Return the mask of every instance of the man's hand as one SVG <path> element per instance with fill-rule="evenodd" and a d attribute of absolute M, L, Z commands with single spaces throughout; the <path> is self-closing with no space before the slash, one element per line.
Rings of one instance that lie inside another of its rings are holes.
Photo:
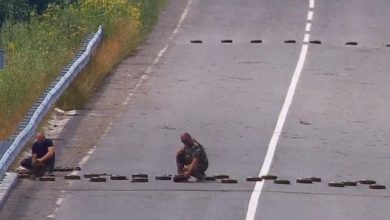
<path fill-rule="evenodd" d="M 196 169 L 196 168 L 198 165 L 198 159 L 194 158 L 196 159 L 193 159 L 192 163 L 189 165 L 186 171 L 185 173 L 184 171 L 184 176 L 188 178 L 189 177 L 190 177 L 194 169 Z"/>
<path fill-rule="evenodd" d="M 184 172 L 183 176 L 187 178 L 191 177 L 190 176 L 190 173 L 188 172 Z"/>

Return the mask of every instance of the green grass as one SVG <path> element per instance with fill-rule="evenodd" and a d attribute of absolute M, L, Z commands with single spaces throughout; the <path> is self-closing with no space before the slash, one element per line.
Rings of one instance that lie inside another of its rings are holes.
<path fill-rule="evenodd" d="M 0 48 L 5 48 L 6 58 L 6 69 L 0 72 L 0 139 L 4 139 L 14 132 L 18 124 L 31 106 L 60 72 L 65 65 L 74 57 L 87 33 L 95 32 L 100 24 L 104 25 L 104 37 L 101 45 L 88 66 L 79 76 L 57 104 L 64 108 L 79 108 L 87 101 L 101 84 L 103 80 L 122 59 L 132 53 L 137 46 L 143 42 L 157 20 L 159 12 L 165 0 L 133 0 L 129 1 L 123 0 L 84 0 L 82 4 L 76 4 L 64 7 L 56 6 L 51 6 L 42 16 L 32 15 L 30 22 L 6 22 L 0 31 Z"/>

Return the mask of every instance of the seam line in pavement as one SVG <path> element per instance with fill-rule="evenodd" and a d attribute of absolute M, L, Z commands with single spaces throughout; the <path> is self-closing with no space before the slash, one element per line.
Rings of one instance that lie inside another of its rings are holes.
<path fill-rule="evenodd" d="M 223 189 L 219 190 L 207 189 L 111 189 L 79 189 L 76 188 L 72 189 L 67 189 L 68 192 L 78 192 L 82 191 L 95 192 L 232 192 L 232 193 L 236 192 L 249 193 L 253 190 L 237 189 L 238 190 L 232 189 Z M 335 196 L 356 197 L 379 198 L 390 198 L 390 195 L 369 195 L 359 194 L 337 193 L 329 193 L 307 192 L 293 192 L 289 191 L 267 190 L 263 190 L 262 193 L 270 193 L 291 194 L 314 195 Z M 64 189 L 45 189 L 41 191 L 61 191 Z M 64 198 L 62 198 L 61 203 L 63 202 Z M 24 190 L 29 190 L 27 189 L 21 189 Z"/>
<path fill-rule="evenodd" d="M 302 72 L 309 46 L 308 44 L 310 37 L 310 33 L 305 33 L 304 36 L 303 43 L 300 54 L 290 85 L 288 89 L 287 94 L 276 124 L 275 128 L 268 146 L 267 152 L 259 174 L 259 176 L 267 175 L 270 169 L 272 161 L 274 157 L 277 144 L 281 135 L 284 124 L 290 107 L 292 102 L 299 79 Z M 246 215 L 246 220 L 254 220 L 255 218 L 257 208 L 259 199 L 265 182 L 257 182 L 254 187 L 253 191 L 250 198 Z M 314 12 L 311 10 L 314 5 L 314 0 L 309 0 L 309 8 L 307 15 L 307 20 L 306 24 L 310 22 L 313 18 Z"/>
<path fill-rule="evenodd" d="M 269 193 L 273 193 L 290 194 L 294 194 L 311 195 L 315 195 L 334 196 L 338 196 L 355 197 L 359 197 L 376 198 L 390 198 L 390 195 L 370 195 L 356 194 L 338 193 L 328 193 L 310 192 L 300 192 L 282 191 L 270 190 L 266 190 L 262 192 Z"/>

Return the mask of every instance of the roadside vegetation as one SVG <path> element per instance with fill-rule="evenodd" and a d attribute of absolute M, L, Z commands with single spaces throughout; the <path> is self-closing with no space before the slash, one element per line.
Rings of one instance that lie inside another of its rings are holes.
<path fill-rule="evenodd" d="M 63 96 L 58 103 L 60 107 L 68 109 L 81 107 L 92 95 L 112 69 L 124 58 L 132 53 L 145 38 L 152 28 L 158 17 L 159 9 L 164 5 L 164 0 L 81 0 L 77 1 L 63 0 L 44 1 L 40 0 L 38 5 L 31 0 L 0 0 L 0 48 L 4 48 L 6 55 L 6 68 L 0 72 L 0 139 L 5 139 L 14 132 L 18 124 L 32 105 L 42 93 L 78 51 L 85 37 L 91 32 L 95 32 L 101 23 L 104 27 L 104 37 L 102 43 L 84 72 L 80 75 Z"/>

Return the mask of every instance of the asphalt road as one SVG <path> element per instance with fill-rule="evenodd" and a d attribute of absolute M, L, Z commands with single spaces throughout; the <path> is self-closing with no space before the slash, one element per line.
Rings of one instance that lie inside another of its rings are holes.
<path fill-rule="evenodd" d="M 1 214 L 3 219 L 40 219 L 44 216 L 63 219 L 245 219 L 254 184 L 245 182 L 245 177 L 258 175 L 262 165 L 296 67 L 299 60 L 305 34 L 310 34 L 310 40 L 322 40 L 320 45 L 310 44 L 292 102 L 276 150 L 270 173 L 292 181 L 292 185 L 274 185 L 271 181 L 264 184 L 256 210 L 255 219 L 327 219 L 389 219 L 390 194 L 388 190 L 371 190 L 366 186 L 329 188 L 327 182 L 371 178 L 390 187 L 388 155 L 390 120 L 386 113 L 389 108 L 389 77 L 387 71 L 390 49 L 384 46 L 390 39 L 390 29 L 387 24 L 390 2 L 384 0 L 318 1 L 310 8 L 309 0 L 244 0 L 193 0 L 188 9 L 188 13 L 179 31 L 159 61 L 134 92 L 118 120 L 103 138 L 83 167 L 83 172 L 102 172 L 129 176 L 133 173 L 147 173 L 150 177 L 149 184 L 124 182 L 90 183 L 85 180 L 68 183 L 42 183 L 34 200 L 30 200 L 23 215 L 17 215 L 17 199 L 6 205 Z M 206 147 L 210 162 L 208 174 L 225 173 L 239 180 L 239 184 L 203 183 L 190 183 L 186 184 L 154 181 L 153 176 L 175 173 L 175 152 L 180 146 L 179 135 L 186 130 Z M 324 182 L 309 185 L 295 184 L 295 178 L 319 176 Z M 20 182 L 14 197 L 29 193 L 35 182 Z M 186 1 L 175 2 L 171 1 L 166 9 L 183 12 Z M 179 20 L 180 12 L 173 17 L 166 14 L 162 19 Z M 346 41 L 358 41 L 358 46 L 345 46 Z M 253 39 L 263 39 L 263 44 L 250 44 Z M 232 39 L 234 43 L 222 44 L 220 40 Z M 289 39 L 297 40 L 297 44 L 284 44 Z M 203 44 L 191 44 L 190 40 L 202 40 Z M 139 62 L 144 58 L 138 56 L 133 59 Z M 133 68 L 129 59 L 126 68 Z M 309 11 L 313 12 L 312 19 L 307 16 Z M 309 21 L 310 30 L 305 29 Z"/>

